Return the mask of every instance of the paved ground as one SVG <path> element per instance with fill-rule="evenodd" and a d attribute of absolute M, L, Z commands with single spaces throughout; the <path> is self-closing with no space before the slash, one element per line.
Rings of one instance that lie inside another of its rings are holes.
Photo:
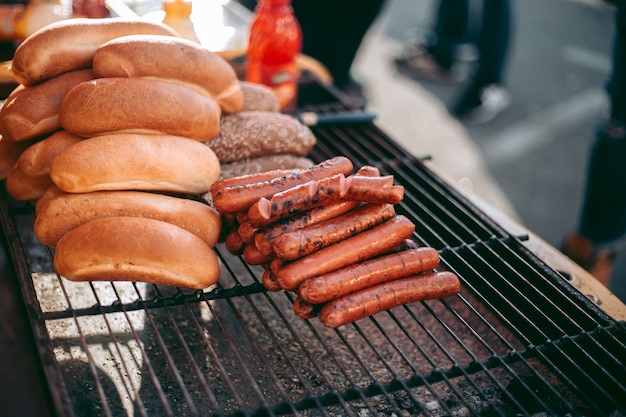
<path fill-rule="evenodd" d="M 458 87 L 422 82 L 398 73 L 392 63 L 392 58 L 402 52 L 402 43 L 417 29 L 428 29 L 434 10 L 434 0 L 389 0 L 383 13 L 368 35 L 355 64 L 354 73 L 368 88 L 368 108 L 378 114 L 378 122 L 385 131 L 417 155 L 430 155 L 442 172 L 465 190 L 497 207 L 554 246 L 558 246 L 564 234 L 575 224 L 583 183 L 587 152 L 592 139 L 592 131 L 606 103 L 602 87 L 608 70 L 613 26 L 613 11 L 599 0 L 513 0 L 515 19 L 513 44 L 507 80 L 514 98 L 513 106 L 493 122 L 477 127 L 463 126 L 447 114 L 446 106 L 458 91 Z M 626 303 L 626 255 L 618 259 L 611 290 Z"/>

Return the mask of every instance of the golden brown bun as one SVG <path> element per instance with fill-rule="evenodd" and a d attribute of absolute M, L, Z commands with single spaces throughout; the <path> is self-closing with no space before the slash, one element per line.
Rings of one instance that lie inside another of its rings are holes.
<path fill-rule="evenodd" d="M 51 160 L 58 154 L 70 146 L 83 140 L 83 138 L 64 130 L 60 130 L 48 137 L 28 147 L 20 156 L 17 162 L 22 172 L 27 175 L 32 176 L 36 176 L 49 175 Z"/>
<path fill-rule="evenodd" d="M 278 98 L 271 88 L 261 84 L 253 83 L 246 81 L 240 81 L 241 88 L 244 98 L 242 111 L 253 111 L 257 110 L 260 111 L 279 112 L 280 110 Z"/>
<path fill-rule="evenodd" d="M 0 135 L 0 180 L 6 179 L 8 174 L 19 159 L 20 155 L 30 146 L 37 142 L 35 141 L 14 142 Z"/>
<path fill-rule="evenodd" d="M 244 98 L 235 72 L 232 66 L 218 55 L 187 39 L 158 35 L 129 35 L 114 39 L 100 46 L 93 57 L 93 72 L 100 78 L 133 77 L 145 77 L 160 78 L 192 84 L 201 88 L 203 92 L 216 100 L 224 112 L 233 113 L 241 110 Z"/>
<path fill-rule="evenodd" d="M 73 281 L 103 280 L 108 281 L 137 281 L 198 289 L 203 289 L 217 283 L 220 273 L 220 265 L 214 250 L 197 236 L 175 225 L 158 220 L 136 217 L 108 217 L 90 221 L 70 231 L 61 238 L 56 248 L 54 259 L 54 267 L 58 274 Z"/>
<path fill-rule="evenodd" d="M 61 190 L 53 183 L 52 183 L 39 199 L 38 198 L 35 207 L 35 216 L 40 212 L 50 199 L 58 195 L 63 194 L 67 194 Z"/>
<path fill-rule="evenodd" d="M 21 201 L 26 201 L 35 200 L 41 197 L 52 183 L 52 181 L 49 175 L 44 175 L 35 177 L 29 176 L 23 173 L 16 164 L 9 172 L 6 179 L 6 185 L 7 191 L 14 199 Z"/>
<path fill-rule="evenodd" d="M 0 111 L 0 124 L 3 135 L 14 141 L 24 141 L 48 135 L 60 129 L 59 112 L 62 102 L 68 90 L 80 83 L 94 78 L 91 70 L 78 70 L 65 73 L 49 79 L 42 83 L 21 89 L 19 93 L 11 95 L 5 102 Z"/>
<path fill-rule="evenodd" d="M 221 117 L 220 134 L 214 139 L 207 143 L 215 152 L 222 163 L 275 154 L 290 154 L 303 156 L 307 155 L 316 143 L 316 138 L 310 129 L 288 114 L 260 111 L 247 111 Z"/>
<path fill-rule="evenodd" d="M 120 18 L 91 19 L 87 18 L 73 18 L 51 24 L 36 32 L 23 41 L 15 51 L 11 67 L 12 74 L 17 83 L 27 85 L 38 83 L 62 73 L 78 69 L 89 68 L 97 48 L 103 43 L 120 36 L 143 33 L 178 36 L 173 29 L 161 23 Z"/>
<path fill-rule="evenodd" d="M 226 163 L 221 164 L 221 178 L 228 178 L 269 171 L 280 169 L 305 169 L 310 167 L 314 164 L 311 160 L 305 157 L 289 154 L 277 154 L 275 155 L 269 155 L 243 160 Z"/>
<path fill-rule="evenodd" d="M 128 216 L 149 218 L 174 224 L 196 235 L 212 247 L 217 243 L 221 228 L 221 217 L 215 209 L 202 202 L 178 197 L 138 191 L 99 191 L 90 193 L 63 193 L 50 198 L 45 206 L 40 209 L 34 224 L 34 232 L 38 239 L 44 244 L 51 247 L 55 247 L 59 239 L 69 231 L 95 218 Z"/>
<path fill-rule="evenodd" d="M 112 133 L 136 133 L 176 135 L 203 141 L 211 140 L 218 134 L 221 110 L 216 101 L 182 85 L 162 80 L 138 78 L 103 78 L 79 84 L 70 90 L 61 104 L 60 121 L 63 128 L 80 136 L 89 137 Z"/>
<path fill-rule="evenodd" d="M 51 162 L 50 175 L 56 185 L 62 190 L 68 192 L 88 192 L 106 190 L 143 190 L 164 191 L 199 195 L 207 192 L 214 181 L 219 177 L 220 165 L 213 151 L 201 142 L 186 138 L 165 135 L 112 134 L 85 140 L 71 146 L 56 156 Z"/>

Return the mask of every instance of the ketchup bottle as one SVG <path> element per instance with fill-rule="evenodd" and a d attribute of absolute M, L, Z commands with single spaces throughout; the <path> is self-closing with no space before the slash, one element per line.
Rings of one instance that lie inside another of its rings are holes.
<path fill-rule="evenodd" d="M 258 0 L 258 1 L 249 31 L 249 40 L 246 58 L 246 80 L 252 82 L 266 85 L 272 88 L 278 96 L 280 106 L 282 110 L 289 110 L 295 108 L 297 100 L 297 93 L 298 71 L 295 59 L 302 49 L 302 33 L 300 25 L 294 15 L 290 0 Z"/>

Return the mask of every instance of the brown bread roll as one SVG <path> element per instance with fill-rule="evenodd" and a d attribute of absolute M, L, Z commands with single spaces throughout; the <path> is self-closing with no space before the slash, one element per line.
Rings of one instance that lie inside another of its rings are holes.
<path fill-rule="evenodd" d="M 87 222 L 98 218 L 127 216 L 151 218 L 174 224 L 196 235 L 212 247 L 217 243 L 221 228 L 221 217 L 215 209 L 202 202 L 179 197 L 139 191 L 99 191 L 88 193 L 65 193 L 54 196 L 39 210 L 34 225 L 34 232 L 38 239 L 44 244 L 51 247 L 55 247 L 59 239 L 69 231 Z"/>
<path fill-rule="evenodd" d="M 6 188 L 8 193 L 17 200 L 22 201 L 28 201 L 35 200 L 41 197 L 52 183 L 52 181 L 49 175 L 45 175 L 34 177 L 24 174 L 17 164 L 9 171 L 6 180 Z"/>
<path fill-rule="evenodd" d="M 185 86 L 164 80 L 137 78 L 103 78 L 78 84 L 67 93 L 62 103 L 59 117 L 61 125 L 64 129 L 83 137 L 90 137 L 112 133 L 134 133 L 175 135 L 208 142 L 218 134 L 221 109 L 214 99 L 204 96 Z"/>
<path fill-rule="evenodd" d="M 199 44 L 186 39 L 159 35 L 130 35 L 116 38 L 100 46 L 93 57 L 93 71 L 99 78 L 134 77 L 147 77 L 172 80 L 194 86 L 217 101 L 224 112 L 233 113 L 241 110 L 244 98 L 235 72 L 232 66 L 218 55 L 204 48 Z"/>
<path fill-rule="evenodd" d="M 241 89 L 243 93 L 243 107 L 240 111 L 254 111 L 256 110 L 260 111 L 279 112 L 280 110 L 278 98 L 272 89 L 264 85 L 245 81 L 240 81 Z"/>
<path fill-rule="evenodd" d="M 11 69 L 14 78 L 19 84 L 30 85 L 41 82 L 62 73 L 78 69 L 89 68 L 92 63 L 93 56 L 100 45 L 119 36 L 142 33 L 178 36 L 172 28 L 161 23 L 133 19 L 115 18 L 92 19 L 88 18 L 73 18 L 51 24 L 31 35 L 19 45 L 14 54 Z"/>
<path fill-rule="evenodd" d="M 14 141 L 23 141 L 46 136 L 61 129 L 59 114 L 61 104 L 68 90 L 80 83 L 94 78 L 93 73 L 88 69 L 68 72 L 49 79 L 42 83 L 21 89 L 19 93 L 11 95 L 5 102 L 0 110 L 0 127 L 3 135 Z"/>
<path fill-rule="evenodd" d="M 54 267 L 58 274 L 72 281 L 104 280 L 109 281 L 138 281 L 164 285 L 183 287 L 201 290 L 217 283 L 220 273 L 220 265 L 214 250 L 197 236 L 175 225 L 162 221 L 137 217 L 109 217 L 92 220 L 70 231 L 61 238 L 56 248 L 54 258 Z"/>
<path fill-rule="evenodd" d="M 288 114 L 260 111 L 247 111 L 221 117 L 220 131 L 219 135 L 208 143 L 222 163 L 275 154 L 290 154 L 302 156 L 307 155 L 316 143 L 316 138 L 310 129 Z"/>
<path fill-rule="evenodd" d="M 56 156 L 51 162 L 50 175 L 55 184 L 64 192 L 87 192 L 107 190 L 147 190 L 199 195 L 207 192 L 220 175 L 220 164 L 213 151 L 203 143 L 187 138 L 165 135 L 113 134 L 85 140 L 71 146 Z"/>
<path fill-rule="evenodd" d="M 14 142 L 0 135 L 0 180 L 6 179 L 8 174 L 19 159 L 20 155 L 30 146 L 37 141 L 32 141 Z"/>
<path fill-rule="evenodd" d="M 275 155 L 268 155 L 260 157 L 225 163 L 221 164 L 221 178 L 226 178 L 237 177 L 245 175 L 270 171 L 280 169 L 305 169 L 313 166 L 313 162 L 309 159 L 305 157 L 289 154 L 277 154 Z"/>
<path fill-rule="evenodd" d="M 20 156 L 17 162 L 22 172 L 27 175 L 32 176 L 36 176 L 49 175 L 50 169 L 50 163 L 55 156 L 70 146 L 83 140 L 83 138 L 64 130 L 60 130 L 48 137 L 28 147 Z"/>
<path fill-rule="evenodd" d="M 39 199 L 38 198 L 35 207 L 35 216 L 40 212 L 50 199 L 56 196 L 61 194 L 65 194 L 65 192 L 61 190 L 53 183 L 52 183 Z"/>

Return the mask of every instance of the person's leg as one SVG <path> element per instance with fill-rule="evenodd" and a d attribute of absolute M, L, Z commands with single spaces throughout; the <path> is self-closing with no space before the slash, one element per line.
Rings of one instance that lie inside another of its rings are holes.
<path fill-rule="evenodd" d="M 427 40 L 427 50 L 442 68 L 451 68 L 454 63 L 458 46 L 467 41 L 469 20 L 469 0 L 440 0 L 435 21 L 433 26 L 432 39 Z"/>
<path fill-rule="evenodd" d="M 476 45 L 479 55 L 478 65 L 475 76 L 476 82 L 487 84 L 502 83 L 506 61 L 509 54 L 511 34 L 512 18 L 510 0 L 484 0 L 482 14 L 482 25 L 476 41 Z"/>
<path fill-rule="evenodd" d="M 468 124 L 477 124 L 487 122 L 506 109 L 511 104 L 510 94 L 503 84 L 506 60 L 509 54 L 511 36 L 512 14 L 510 0 L 484 0 L 483 3 L 481 28 L 477 36 L 476 45 L 479 55 L 477 66 L 470 82 L 460 95 L 456 102 L 451 109 L 451 113 Z"/>
<path fill-rule="evenodd" d="M 581 212 L 577 230 L 567 235 L 563 247 L 563 252 L 585 268 L 603 284 L 608 285 L 612 274 L 613 243 L 626 235 L 626 78 L 626 0 L 617 0 L 616 28 L 613 50 L 611 75 L 607 84 L 607 92 L 609 96 L 610 108 L 607 120 L 601 124 L 597 131 L 589 156 Z"/>
<path fill-rule="evenodd" d="M 328 70 L 332 76 L 336 85 L 340 88 L 351 82 L 350 69 L 363 39 L 382 8 L 385 0 L 369 0 L 365 1 L 353 0 L 294 0 L 293 5 L 295 14 L 302 28 L 303 34 L 303 53 L 320 61 Z"/>
<path fill-rule="evenodd" d="M 590 239 L 596 244 L 602 244 L 620 238 L 626 234 L 626 79 L 626 8 L 618 6 L 616 17 L 616 33 L 613 49 L 613 67 L 607 89 L 610 100 L 609 120 L 600 127 L 591 151 L 588 169 L 586 190 L 584 196 L 579 232 Z"/>

